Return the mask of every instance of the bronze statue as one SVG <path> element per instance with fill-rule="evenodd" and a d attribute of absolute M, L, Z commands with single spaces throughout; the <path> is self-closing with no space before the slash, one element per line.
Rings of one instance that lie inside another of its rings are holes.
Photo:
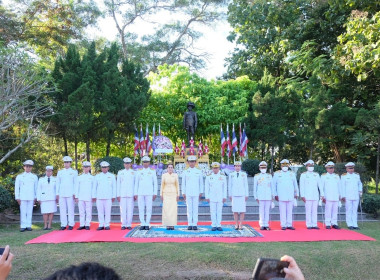
<path fill-rule="evenodd" d="M 187 105 L 188 111 L 184 113 L 183 126 L 187 133 L 187 139 L 189 144 L 191 137 L 194 139 L 196 139 L 194 137 L 197 126 L 197 121 L 198 123 L 196 112 L 192 111 L 195 107 L 195 104 L 192 102 L 188 102 Z"/>

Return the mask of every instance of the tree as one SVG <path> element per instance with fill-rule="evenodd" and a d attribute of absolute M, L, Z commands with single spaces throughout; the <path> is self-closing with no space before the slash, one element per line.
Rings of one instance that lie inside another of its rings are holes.
<path fill-rule="evenodd" d="M 42 97 L 52 91 L 48 84 L 49 79 L 44 71 L 35 66 L 33 59 L 26 55 L 26 50 L 21 48 L 1 48 L 0 49 L 0 141 L 1 139 L 0 163 L 2 163 L 25 144 L 29 142 L 38 135 L 41 127 L 41 120 L 50 110 L 49 103 L 45 101 Z"/>

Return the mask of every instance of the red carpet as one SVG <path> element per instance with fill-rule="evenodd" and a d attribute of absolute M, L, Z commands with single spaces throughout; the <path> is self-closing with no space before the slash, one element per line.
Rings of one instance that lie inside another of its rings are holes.
<path fill-rule="evenodd" d="M 250 222 L 248 221 L 244 224 L 249 224 L 256 230 L 261 233 L 264 237 L 243 237 L 235 238 L 227 237 L 171 238 L 125 238 L 129 230 L 120 231 L 120 223 L 115 223 L 111 224 L 111 230 L 107 231 L 95 231 L 99 224 L 93 223 L 90 231 L 83 230 L 77 232 L 78 222 L 73 231 L 55 231 L 44 234 L 25 243 L 27 244 L 50 243 L 56 244 L 60 243 L 83 242 L 125 242 L 142 243 L 165 242 L 176 242 L 180 243 L 195 242 L 216 242 L 229 243 L 252 242 L 302 242 L 355 240 L 358 241 L 375 241 L 375 239 L 364 235 L 359 232 L 345 229 L 337 230 L 332 229 L 330 230 L 323 229 L 317 230 L 310 230 L 306 229 L 305 222 L 294 222 L 295 230 L 290 230 L 282 231 L 279 222 L 271 222 L 271 231 L 260 231 L 258 222 Z M 210 225 L 210 222 L 204 222 L 199 225 Z M 222 224 L 233 224 L 233 222 L 225 222 Z M 318 226 L 322 229 L 322 223 Z M 187 223 L 179 223 L 183 225 Z"/>

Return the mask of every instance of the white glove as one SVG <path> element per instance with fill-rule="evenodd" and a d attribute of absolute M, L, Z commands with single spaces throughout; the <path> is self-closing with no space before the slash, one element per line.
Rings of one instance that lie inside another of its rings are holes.
<path fill-rule="evenodd" d="M 294 199 L 294 207 L 297 207 L 297 199 Z"/>
<path fill-rule="evenodd" d="M 271 209 L 274 209 L 275 207 L 275 202 L 273 200 L 271 203 Z"/>

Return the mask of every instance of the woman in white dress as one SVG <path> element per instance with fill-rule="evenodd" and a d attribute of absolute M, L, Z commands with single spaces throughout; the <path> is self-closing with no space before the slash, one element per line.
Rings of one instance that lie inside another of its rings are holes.
<path fill-rule="evenodd" d="M 41 208 L 41 214 L 43 214 L 44 226 L 44 230 L 52 230 L 52 222 L 54 214 L 57 210 L 56 189 L 56 178 L 52 176 L 53 172 L 53 166 L 46 166 L 46 176 L 39 179 L 37 190 L 37 199 L 40 204 Z"/>

